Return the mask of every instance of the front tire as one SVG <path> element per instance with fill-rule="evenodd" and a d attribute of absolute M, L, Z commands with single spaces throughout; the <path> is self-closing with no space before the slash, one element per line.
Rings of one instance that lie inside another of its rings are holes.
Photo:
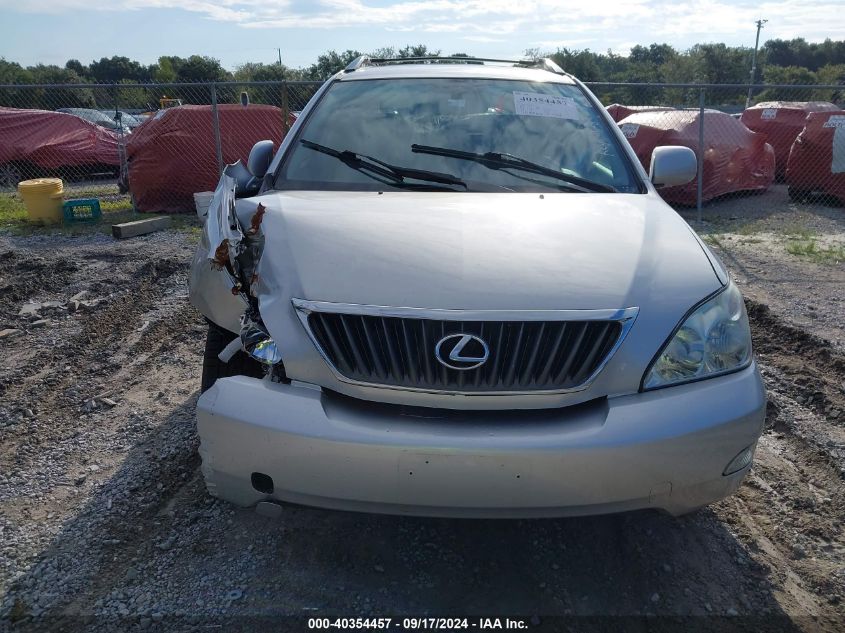
<path fill-rule="evenodd" d="M 264 367 L 258 362 L 251 358 L 241 350 L 236 353 L 226 364 L 217 357 L 228 344 L 238 336 L 231 332 L 210 322 L 204 352 L 201 386 L 201 392 L 205 392 L 220 378 L 235 376 L 245 376 L 257 378 L 263 378 L 265 374 Z"/>

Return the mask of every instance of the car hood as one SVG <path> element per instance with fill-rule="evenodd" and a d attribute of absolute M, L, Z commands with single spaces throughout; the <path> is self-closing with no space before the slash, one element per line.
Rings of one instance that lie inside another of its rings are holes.
<path fill-rule="evenodd" d="M 509 400 L 507 407 L 559 406 L 599 395 L 637 391 L 643 371 L 689 308 L 724 285 L 704 247 L 685 222 L 655 194 L 561 194 L 368 192 L 274 192 L 238 201 L 238 215 L 245 220 L 261 203 L 266 208 L 261 225 L 265 242 L 258 270 L 258 300 L 263 321 L 280 346 L 288 377 L 368 399 L 444 407 L 438 397 L 351 385 L 334 377 L 308 337 L 292 305 L 291 299 L 367 305 L 465 310 L 594 310 L 638 308 L 637 318 L 626 339 L 595 384 L 583 392 L 543 399 L 533 396 Z M 491 408 L 505 406 L 493 397 L 452 398 L 447 406 Z"/>
<path fill-rule="evenodd" d="M 276 283 L 287 296 L 313 300 L 374 305 L 476 310 L 599 309 L 639 306 L 653 301 L 655 293 L 696 301 L 720 285 L 707 256 L 684 220 L 653 196 L 633 194 L 580 194 L 354 193 L 297 192 L 271 194 L 251 199 L 267 207 L 263 222 L 266 244 L 262 261 L 263 281 Z"/>

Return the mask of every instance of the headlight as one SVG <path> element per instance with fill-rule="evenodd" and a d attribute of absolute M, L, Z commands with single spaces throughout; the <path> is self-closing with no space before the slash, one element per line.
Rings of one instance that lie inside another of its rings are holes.
<path fill-rule="evenodd" d="M 272 337 L 264 326 L 245 314 L 241 317 L 241 335 L 240 337 L 243 349 L 248 355 L 258 362 L 268 366 L 278 364 L 282 359 L 281 353 Z"/>
<path fill-rule="evenodd" d="M 653 362 L 642 381 L 645 390 L 717 376 L 744 368 L 750 363 L 752 354 L 749 323 L 741 294 L 732 281 L 724 290 L 698 307 L 684 320 Z"/>

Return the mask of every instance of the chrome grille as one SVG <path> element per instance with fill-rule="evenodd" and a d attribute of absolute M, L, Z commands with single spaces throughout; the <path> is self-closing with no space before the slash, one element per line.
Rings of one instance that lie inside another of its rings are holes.
<path fill-rule="evenodd" d="M 355 382 L 432 391 L 485 392 L 516 392 L 573 390 L 585 385 L 598 371 L 621 340 L 633 318 L 630 311 L 619 311 L 617 319 L 551 320 L 464 320 L 399 316 L 305 309 L 300 309 L 300 313 L 316 344 L 333 369 L 344 378 Z M 481 367 L 464 371 L 447 368 L 438 361 L 435 355 L 436 344 L 444 337 L 457 333 L 477 335 L 489 345 L 489 358 Z"/>

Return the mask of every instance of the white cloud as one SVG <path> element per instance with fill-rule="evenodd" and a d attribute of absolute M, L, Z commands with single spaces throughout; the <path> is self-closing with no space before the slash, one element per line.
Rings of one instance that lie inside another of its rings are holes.
<path fill-rule="evenodd" d="M 138 11 L 146 9 L 169 9 L 187 11 L 211 20 L 228 22 L 249 29 L 322 29 L 366 28 L 403 32 L 459 34 L 468 41 L 493 42 L 518 34 L 521 40 L 543 44 L 556 41 L 571 47 L 573 42 L 601 42 L 596 48 L 616 47 L 635 38 L 641 41 L 745 41 L 753 44 L 754 19 L 768 17 L 764 38 L 845 39 L 845 13 L 840 0 L 817 0 L 810 7 L 805 0 L 701 0 L 697 1 L 621 0 L 400 0 L 378 6 L 367 0 L 116 0 L 99 4 L 84 0 L 0 0 L 0 7 L 8 17 L 9 12 L 50 13 L 97 11 Z"/>
<path fill-rule="evenodd" d="M 497 37 L 493 37 L 482 35 L 471 35 L 467 36 L 463 36 L 463 40 L 474 42 L 485 43 L 493 43 L 504 42 L 507 40 L 505 38 Z"/>

